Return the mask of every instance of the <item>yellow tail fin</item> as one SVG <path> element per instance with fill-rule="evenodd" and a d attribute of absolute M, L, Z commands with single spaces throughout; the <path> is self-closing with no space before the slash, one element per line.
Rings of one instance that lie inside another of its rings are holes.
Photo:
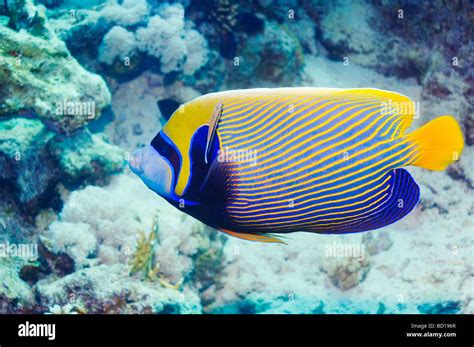
<path fill-rule="evenodd" d="M 408 134 L 420 147 L 420 156 L 413 165 L 427 169 L 439 171 L 443 170 L 453 162 L 458 160 L 464 147 L 464 139 L 458 122 L 451 116 L 440 116 L 426 124 L 412 133 Z"/>

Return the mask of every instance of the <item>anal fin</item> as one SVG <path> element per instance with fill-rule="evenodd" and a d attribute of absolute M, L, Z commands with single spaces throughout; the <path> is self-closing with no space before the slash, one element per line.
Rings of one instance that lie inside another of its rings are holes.
<path fill-rule="evenodd" d="M 222 228 L 217 229 L 226 234 L 245 240 L 257 242 L 270 243 L 279 243 L 286 244 L 285 242 L 281 240 L 274 236 L 270 236 L 269 234 L 259 234 L 247 233 L 230 231 L 230 230 Z"/>

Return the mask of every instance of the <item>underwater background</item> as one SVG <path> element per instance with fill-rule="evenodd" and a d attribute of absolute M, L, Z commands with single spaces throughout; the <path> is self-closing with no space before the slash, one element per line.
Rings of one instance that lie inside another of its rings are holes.
<path fill-rule="evenodd" d="M 474 44 L 474 5 L 468 1 L 402 1 L 366 0 L 346 1 L 258 0 L 252 1 L 210 0 L 156 1 L 148 0 L 3 0 L 0 9 L 0 313 L 474 313 Z M 461 123 L 466 145 L 460 160 L 441 173 L 409 167 L 421 190 L 421 201 L 409 216 L 391 226 L 371 232 L 349 235 L 289 234 L 288 245 L 255 243 L 227 237 L 177 210 L 146 187 L 125 165 L 132 151 L 150 142 L 166 121 L 166 106 L 183 103 L 208 92 L 257 87 L 290 87 L 294 86 L 345 88 L 365 87 L 386 89 L 404 94 L 416 102 L 418 112 L 412 130 L 440 115 L 451 114 Z"/>

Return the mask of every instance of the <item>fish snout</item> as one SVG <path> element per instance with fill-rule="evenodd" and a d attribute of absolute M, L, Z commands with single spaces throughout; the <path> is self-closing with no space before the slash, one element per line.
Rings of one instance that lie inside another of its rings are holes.
<path fill-rule="evenodd" d="M 142 151 L 143 150 L 139 149 L 134 151 L 129 160 L 129 166 L 132 171 L 139 176 L 142 172 L 143 174 L 142 161 Z"/>

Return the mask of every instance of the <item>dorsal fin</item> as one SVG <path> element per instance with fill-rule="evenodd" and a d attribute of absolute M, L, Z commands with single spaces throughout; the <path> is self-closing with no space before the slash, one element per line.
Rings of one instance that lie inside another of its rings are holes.
<path fill-rule="evenodd" d="M 412 124 L 414 117 L 419 116 L 418 105 L 413 102 L 410 98 L 402 94 L 395 92 L 378 89 L 368 88 L 358 88 L 354 89 L 346 89 L 335 92 L 334 95 L 338 97 L 344 96 L 351 99 L 364 98 L 380 101 L 380 113 L 389 116 L 395 116 L 399 121 L 392 123 L 395 125 L 387 129 L 385 133 L 393 137 L 401 137 L 405 132 L 408 127 Z"/>
<path fill-rule="evenodd" d="M 180 107 L 180 103 L 173 99 L 164 99 L 157 101 L 157 104 L 163 117 L 167 120 L 169 120 L 172 114 Z"/>
<path fill-rule="evenodd" d="M 222 114 L 223 108 L 223 104 L 220 100 L 216 106 L 211 117 L 211 119 L 209 125 L 207 140 L 206 145 L 205 158 L 205 162 L 208 163 L 209 154 L 212 147 L 211 145 L 215 135 L 219 121 L 220 118 Z"/>

